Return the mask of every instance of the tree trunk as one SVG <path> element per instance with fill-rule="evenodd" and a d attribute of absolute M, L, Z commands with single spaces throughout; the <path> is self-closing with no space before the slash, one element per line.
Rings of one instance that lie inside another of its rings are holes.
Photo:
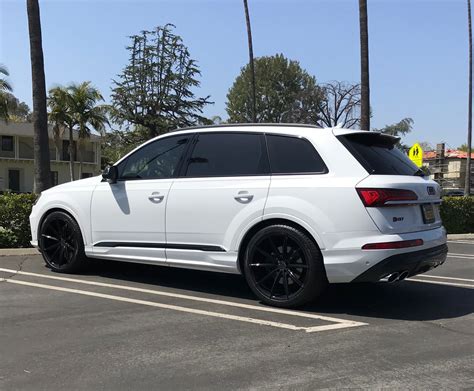
<path fill-rule="evenodd" d="M 468 10 L 468 23 L 469 45 L 469 79 L 468 86 L 469 84 L 468 99 L 468 127 L 467 150 L 466 173 L 464 195 L 468 196 L 470 195 L 471 163 L 472 132 L 472 67 L 472 31 L 471 8 L 471 1 L 467 0 Z"/>
<path fill-rule="evenodd" d="M 367 0 L 359 0 L 360 41 L 361 63 L 361 115 L 360 128 L 363 130 L 370 130 L 370 97 L 369 74 L 369 56 L 368 33 L 368 23 L 367 4 Z"/>
<path fill-rule="evenodd" d="M 69 129 L 69 144 L 68 148 L 69 154 L 69 161 L 70 173 L 70 177 L 71 181 L 74 181 L 75 180 L 74 175 L 74 164 L 73 145 L 73 129 L 71 126 Z"/>
<path fill-rule="evenodd" d="M 247 0 L 243 0 L 245 12 L 247 31 L 248 39 L 249 57 L 249 61 L 251 76 L 251 93 L 252 103 L 251 101 L 252 107 L 252 122 L 255 123 L 257 122 L 256 117 L 256 88 L 255 75 L 254 62 L 253 49 L 251 29 L 250 19 Z"/>
<path fill-rule="evenodd" d="M 32 75 L 33 120 L 34 132 L 34 168 L 35 172 L 34 187 L 34 192 L 39 193 L 47 189 L 51 186 L 50 160 L 49 151 L 49 142 L 47 118 L 45 80 L 40 15 L 38 0 L 27 0 L 27 8 L 30 46 L 30 52 Z"/>

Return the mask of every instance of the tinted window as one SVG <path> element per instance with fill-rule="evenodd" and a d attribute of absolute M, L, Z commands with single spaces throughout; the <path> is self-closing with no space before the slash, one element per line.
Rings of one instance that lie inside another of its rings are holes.
<path fill-rule="evenodd" d="M 360 163 L 370 174 L 379 175 L 413 175 L 419 172 L 418 167 L 401 151 L 395 145 L 395 139 L 376 133 L 359 133 L 341 136 L 338 137 L 339 139 Z"/>
<path fill-rule="evenodd" d="M 118 170 L 120 179 L 160 179 L 174 177 L 180 160 L 191 135 L 181 136 L 169 137 L 147 144 L 127 158 L 126 160 L 119 164 Z"/>
<path fill-rule="evenodd" d="M 327 172 L 327 168 L 319 155 L 310 142 L 307 140 L 295 137 L 267 135 L 267 142 L 271 169 L 272 173 L 277 174 L 316 173 L 323 173 Z"/>
<path fill-rule="evenodd" d="M 1 136 L 1 146 L 3 151 L 13 151 L 13 136 Z"/>
<path fill-rule="evenodd" d="M 186 176 L 198 177 L 207 176 L 223 176 L 256 175 L 268 173 L 268 164 L 263 143 L 263 136 L 259 134 L 245 133 L 209 133 L 205 134 L 200 134 L 188 163 Z"/>

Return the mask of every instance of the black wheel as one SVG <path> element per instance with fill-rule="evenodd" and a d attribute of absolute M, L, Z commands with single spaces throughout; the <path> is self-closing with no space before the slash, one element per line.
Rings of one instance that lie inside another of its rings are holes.
<path fill-rule="evenodd" d="M 249 242 L 244 254 L 244 273 L 249 286 L 262 301 L 273 306 L 284 307 L 296 307 L 313 300 L 322 292 L 327 285 L 327 279 L 320 251 L 316 244 L 304 233 L 294 227 L 283 225 L 273 225 L 264 228 L 256 233 Z"/>
<path fill-rule="evenodd" d="M 82 235 L 79 227 L 76 221 L 69 215 L 63 212 L 58 211 L 50 214 L 46 217 L 41 226 L 39 238 L 39 246 L 46 264 L 53 270 L 58 272 L 71 273 L 79 271 L 86 264 L 86 259 Z"/>

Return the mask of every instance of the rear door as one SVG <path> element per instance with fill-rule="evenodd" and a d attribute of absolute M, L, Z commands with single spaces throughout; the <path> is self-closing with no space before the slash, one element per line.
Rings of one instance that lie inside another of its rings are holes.
<path fill-rule="evenodd" d="M 355 133 L 338 136 L 338 138 L 368 172 L 368 176 L 357 184 L 357 190 L 366 207 L 368 213 L 382 233 L 406 233 L 433 229 L 442 225 L 439 211 L 440 197 L 440 188 L 438 184 L 425 176 L 423 171 L 411 162 L 408 158 L 396 145 L 397 139 L 393 137 L 370 132 Z"/>
<path fill-rule="evenodd" d="M 241 232 L 248 224 L 262 219 L 270 181 L 268 162 L 263 134 L 248 132 L 211 132 L 197 134 L 192 151 L 183 168 L 183 176 L 174 180 L 169 194 L 166 213 L 167 262 L 175 266 L 193 266 L 214 268 L 236 268 L 236 256 L 228 256 L 232 251 L 231 244 L 236 232 Z"/>

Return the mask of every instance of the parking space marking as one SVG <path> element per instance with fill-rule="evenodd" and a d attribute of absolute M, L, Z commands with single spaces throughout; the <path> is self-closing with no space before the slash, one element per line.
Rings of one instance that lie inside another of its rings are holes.
<path fill-rule="evenodd" d="M 209 303 L 266 312 L 300 317 L 335 323 L 330 325 L 326 325 L 309 327 L 300 327 L 292 325 L 282 324 L 289 327 L 281 327 L 296 330 L 304 330 L 307 332 L 313 332 L 362 326 L 367 324 L 367 323 L 326 316 L 276 308 L 259 306 L 241 303 L 181 294 L 114 284 L 63 277 L 47 275 L 10 269 L 0 268 L 0 272 L 5 272 L 20 275 L 57 280 L 81 284 L 138 292 L 156 295 Z M 112 295 L 106 295 L 92 292 L 33 283 L 5 278 L 0 278 L 0 281 L 15 283 L 40 287 L 53 287 L 48 289 L 64 290 L 75 293 L 84 292 L 85 295 L 109 298 L 115 297 L 125 299 L 121 301 L 136 300 Z M 208 311 L 197 310 L 186 307 L 175 306 L 153 302 L 153 306 L 171 309 L 170 307 L 181 308 L 181 311 L 188 312 L 205 313 L 210 316 L 215 316 L 237 320 L 246 321 L 243 319 L 253 319 Z M 281 323 L 255 319 L 251 323 L 265 324 L 276 327 L 280 327 L 273 325 Z M 142 299 L 137 302 L 145 302 Z"/>
<path fill-rule="evenodd" d="M 446 242 L 451 243 L 456 243 L 467 244 L 474 245 L 474 241 L 457 240 L 449 240 Z"/>
<path fill-rule="evenodd" d="M 455 258 L 470 259 L 474 260 L 474 255 L 469 254 L 449 253 L 448 254 L 448 258 Z"/>
<path fill-rule="evenodd" d="M 428 275 L 424 274 L 419 277 L 429 278 L 440 279 L 455 280 L 469 282 L 474 282 L 474 279 L 469 279 L 450 277 L 442 276 Z"/>
<path fill-rule="evenodd" d="M 465 287 L 469 288 L 474 289 L 474 285 L 465 284 L 455 283 L 440 281 L 425 280 L 419 279 L 410 278 L 405 280 L 406 281 L 420 282 L 424 283 L 435 284 L 452 286 L 461 287 Z"/>

